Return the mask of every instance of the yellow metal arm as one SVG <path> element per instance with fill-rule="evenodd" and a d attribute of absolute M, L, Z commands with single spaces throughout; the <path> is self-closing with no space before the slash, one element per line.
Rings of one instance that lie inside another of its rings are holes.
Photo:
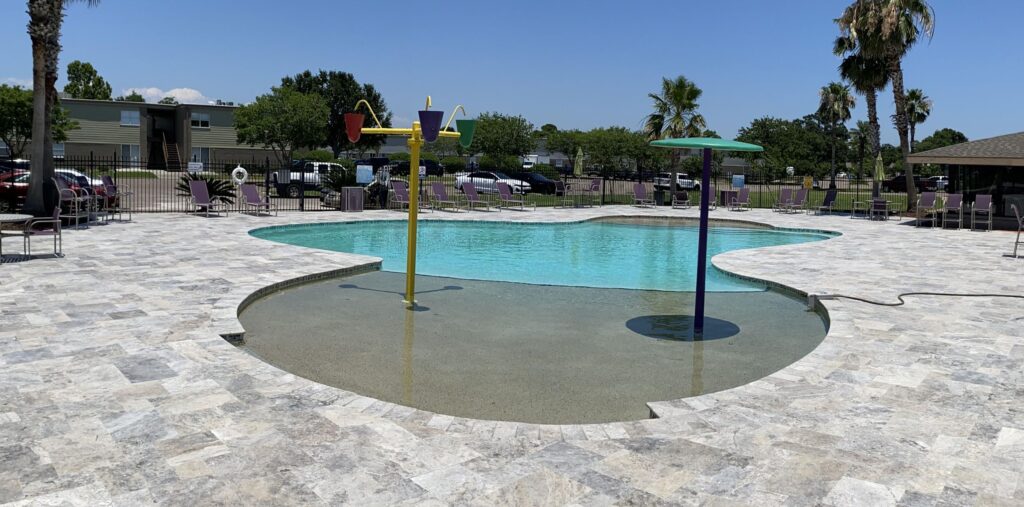
<path fill-rule="evenodd" d="M 375 114 L 375 113 L 370 105 L 365 99 L 360 99 L 357 103 L 353 110 L 354 111 L 358 111 L 359 105 L 364 104 L 369 111 L 371 115 L 376 123 L 378 128 L 383 128 L 381 123 Z M 363 129 L 364 133 L 367 129 Z"/>
<path fill-rule="evenodd" d="M 414 131 L 410 128 L 364 128 L 360 131 L 365 134 L 374 135 L 380 134 L 387 135 L 397 135 L 412 136 Z M 459 138 L 460 134 L 458 132 L 442 131 L 438 134 L 442 137 L 455 138 Z"/>
<path fill-rule="evenodd" d="M 442 131 L 447 131 L 455 117 L 456 114 L 460 109 L 465 117 L 467 114 L 463 106 L 458 104 L 455 109 L 454 108 L 448 121 L 445 125 Z"/>

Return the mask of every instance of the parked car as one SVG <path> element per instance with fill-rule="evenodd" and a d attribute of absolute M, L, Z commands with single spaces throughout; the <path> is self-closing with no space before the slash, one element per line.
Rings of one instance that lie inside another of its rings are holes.
<path fill-rule="evenodd" d="M 514 193 L 524 194 L 531 191 L 530 184 L 520 180 L 512 178 L 503 173 L 494 171 L 474 171 L 457 177 L 455 186 L 457 190 L 462 191 L 463 184 L 467 181 L 472 182 L 478 192 L 495 194 L 498 193 L 497 182 L 503 182 L 508 184 Z"/>
<path fill-rule="evenodd" d="M 443 176 L 444 172 L 444 166 L 440 165 L 437 161 L 431 160 L 420 160 L 420 166 L 425 167 L 427 177 L 428 176 Z M 391 174 L 404 176 L 409 175 L 410 163 L 409 161 L 400 161 L 392 166 Z"/>
<path fill-rule="evenodd" d="M 532 192 L 547 195 L 561 195 L 556 193 L 556 182 L 546 177 L 542 174 L 533 172 L 518 172 L 510 175 L 511 177 L 529 184 Z"/>
<path fill-rule="evenodd" d="M 54 171 L 65 175 L 89 186 L 97 190 L 104 186 L 101 178 L 91 178 L 80 171 L 72 168 L 59 168 Z"/>
<path fill-rule="evenodd" d="M 8 159 L 4 160 L 0 160 L 0 174 L 2 174 L 16 170 L 21 170 L 26 171 L 30 169 L 30 161 L 25 159 Z"/>
<path fill-rule="evenodd" d="M 884 192 L 907 192 L 906 179 L 904 174 L 899 174 L 881 182 L 881 190 Z M 927 183 L 925 179 L 919 176 L 914 176 L 914 185 L 919 192 L 927 190 Z"/>
<path fill-rule="evenodd" d="M 686 190 L 700 190 L 700 184 L 690 178 L 684 173 L 679 173 L 679 178 L 676 185 L 675 191 Z M 669 190 L 672 184 L 672 173 L 664 172 L 658 174 L 654 181 L 654 188 L 657 190 Z"/>
<path fill-rule="evenodd" d="M 280 197 L 298 198 L 301 194 L 304 180 L 305 190 L 319 190 L 321 186 L 321 178 L 333 170 L 344 170 L 343 166 L 333 163 L 321 162 L 294 161 L 291 167 L 271 173 L 271 183 Z"/>
<path fill-rule="evenodd" d="M 31 173 L 27 171 L 17 169 L 0 175 L 0 210 L 12 210 L 17 209 L 23 204 L 28 192 Z M 104 186 L 94 187 L 88 184 L 88 179 L 83 176 L 75 177 L 59 169 L 55 176 L 63 179 L 73 191 L 80 192 L 85 188 L 102 197 L 106 195 Z"/>
<path fill-rule="evenodd" d="M 926 179 L 926 184 L 927 190 L 932 191 L 940 191 L 945 190 L 948 185 L 948 177 L 944 176 L 933 176 Z"/>

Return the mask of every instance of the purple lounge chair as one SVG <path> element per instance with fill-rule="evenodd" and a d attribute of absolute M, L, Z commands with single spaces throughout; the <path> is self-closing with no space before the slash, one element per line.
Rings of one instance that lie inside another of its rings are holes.
<path fill-rule="evenodd" d="M 837 190 L 832 189 L 827 191 L 822 203 L 822 204 L 817 207 L 818 214 L 821 214 L 822 212 L 827 210 L 831 216 L 833 208 L 837 197 Z"/>
<path fill-rule="evenodd" d="M 226 209 L 222 204 L 213 202 L 210 198 L 206 181 L 202 180 L 190 180 L 189 184 L 193 213 L 203 212 L 207 218 L 211 212 L 218 213 L 223 212 L 226 214 Z"/>
<path fill-rule="evenodd" d="M 793 198 L 786 206 L 786 211 L 791 212 L 798 212 L 803 210 L 806 205 L 808 190 L 804 188 L 798 189 Z"/>
<path fill-rule="evenodd" d="M 735 211 L 740 211 L 744 209 L 749 210 L 749 197 L 750 191 L 749 187 L 742 187 L 737 194 L 730 202 L 730 210 Z"/>
<path fill-rule="evenodd" d="M 792 200 L 792 189 L 788 188 L 781 188 L 780 191 L 779 198 L 774 207 L 773 211 L 781 212 L 785 211 Z"/>
<path fill-rule="evenodd" d="M 922 192 L 919 197 L 916 209 L 916 222 L 915 226 L 920 226 L 924 220 L 930 220 L 934 228 L 935 225 L 936 218 L 935 216 L 938 210 L 936 208 L 936 192 Z"/>
<path fill-rule="evenodd" d="M 411 204 L 410 193 L 406 182 L 392 179 L 391 184 L 395 194 L 394 198 L 389 201 L 389 207 L 392 206 L 397 207 L 400 211 L 403 206 L 407 209 Z M 426 199 L 418 199 L 417 204 L 420 211 L 425 210 L 432 211 L 430 204 Z"/>
<path fill-rule="evenodd" d="M 950 217 L 950 215 L 955 213 L 957 224 L 957 229 L 962 228 L 963 218 L 963 194 L 948 194 L 945 200 L 942 210 L 942 221 L 941 225 L 944 229 Z"/>
<path fill-rule="evenodd" d="M 432 206 L 434 209 L 443 210 L 446 208 L 451 208 L 455 211 L 459 211 L 460 207 L 457 201 L 449 198 L 445 187 L 442 182 L 431 182 L 432 200 Z"/>
<path fill-rule="evenodd" d="M 681 191 L 677 191 L 672 193 L 672 197 L 671 204 L 672 208 L 677 208 L 686 209 L 690 207 L 689 195 L 688 191 L 683 190 Z"/>
<path fill-rule="evenodd" d="M 467 209 L 469 210 L 473 210 L 475 205 L 483 205 L 489 212 L 490 206 L 489 202 L 481 198 L 472 182 L 467 181 L 463 183 L 462 190 L 466 199 Z"/>
<path fill-rule="evenodd" d="M 61 207 L 67 210 L 59 216 L 68 220 L 69 226 L 72 219 L 74 220 L 76 229 L 80 228 L 80 220 L 84 217 L 86 225 L 88 225 L 90 208 L 93 203 L 93 197 L 71 188 L 63 177 L 55 175 L 52 179 L 58 191 L 58 196 Z"/>
<path fill-rule="evenodd" d="M 560 180 L 555 180 L 555 205 L 557 208 L 560 204 L 563 207 L 574 207 L 575 205 L 574 199 L 570 193 L 571 188 L 570 184 Z"/>
<path fill-rule="evenodd" d="M 992 195 L 986 194 L 977 194 L 971 212 L 971 229 L 974 230 L 978 222 L 987 225 L 987 230 L 992 231 L 994 209 L 993 211 Z M 981 220 L 978 219 L 981 215 Z"/>
<path fill-rule="evenodd" d="M 517 207 L 521 210 L 525 210 L 527 203 L 525 196 L 519 197 L 515 196 L 510 186 L 506 182 L 498 181 L 496 184 L 499 196 L 499 208 L 503 207 L 508 208 Z"/>
<path fill-rule="evenodd" d="M 264 210 L 269 214 L 272 210 L 277 217 L 277 206 L 269 202 L 269 200 L 265 201 L 260 197 L 258 189 L 255 184 L 249 183 L 245 183 L 240 186 L 244 199 L 244 203 L 247 209 L 254 210 L 258 216 Z"/>
<path fill-rule="evenodd" d="M 646 186 L 642 183 L 634 183 L 634 206 L 643 207 L 651 207 L 655 206 L 654 200 L 648 196 Z"/>

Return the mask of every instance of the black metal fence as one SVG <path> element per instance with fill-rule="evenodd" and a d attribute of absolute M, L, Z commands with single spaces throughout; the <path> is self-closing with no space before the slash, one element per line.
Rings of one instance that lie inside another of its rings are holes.
<path fill-rule="evenodd" d="M 130 191 L 133 195 L 127 205 L 135 212 L 185 212 L 190 208 L 187 179 L 192 175 L 231 182 L 233 169 L 243 167 L 248 174 L 247 181 L 256 184 L 262 193 L 281 211 L 318 211 L 338 209 L 339 199 L 325 198 L 328 193 L 315 184 L 317 177 L 302 173 L 310 169 L 293 169 L 288 182 L 282 179 L 279 165 L 267 160 L 213 160 L 181 170 L 150 169 L 136 162 L 114 156 L 106 157 L 91 156 L 56 159 L 57 170 L 71 171 L 98 182 L 103 175 L 109 175 L 122 191 Z M 569 198 L 535 192 L 528 194 L 527 200 L 539 206 L 565 205 L 568 201 L 580 203 L 629 204 L 634 203 L 634 184 L 643 183 L 650 197 L 656 196 L 657 187 L 652 174 L 640 174 L 631 179 L 577 177 L 565 176 L 561 178 L 568 186 Z M 747 174 L 744 186 L 750 188 L 750 207 L 771 208 L 775 206 L 783 189 L 798 189 L 807 184 L 802 176 L 771 180 L 758 174 Z M 838 194 L 834 207 L 836 211 L 850 211 L 856 202 L 863 202 L 871 198 L 872 182 L 866 179 L 855 180 L 842 178 L 837 181 Z M 459 194 L 459 174 L 445 174 L 441 176 L 428 176 L 421 178 L 423 197 L 427 197 L 431 183 L 441 182 L 451 196 Z M 824 182 L 809 190 L 808 207 L 817 206 L 824 200 L 828 183 Z M 907 209 L 905 192 L 886 192 L 881 196 L 891 202 L 893 209 Z M 716 175 L 713 183 L 716 193 L 735 189 L 731 175 Z M 234 185 L 228 185 L 231 195 L 227 196 L 237 209 L 242 209 Z M 380 207 L 378 200 L 367 194 L 364 200 L 366 208 Z M 689 190 L 691 202 L 697 202 L 699 191 L 695 188 Z M 598 192 L 587 192 L 595 178 L 599 181 Z M 403 175 L 393 175 L 397 178 L 408 179 Z"/>

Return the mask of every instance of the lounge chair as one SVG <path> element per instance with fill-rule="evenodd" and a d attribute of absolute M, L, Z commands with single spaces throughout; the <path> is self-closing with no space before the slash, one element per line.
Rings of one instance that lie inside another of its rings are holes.
<path fill-rule="evenodd" d="M 50 218 L 35 218 L 31 219 L 26 223 L 22 234 L 24 239 L 24 249 L 25 255 L 31 256 L 31 237 L 48 236 L 53 237 L 54 245 L 54 256 L 63 256 L 62 249 L 61 220 L 61 211 L 60 206 L 56 206 Z"/>
<path fill-rule="evenodd" d="M 266 201 L 260 197 L 258 189 L 255 184 L 249 183 L 245 183 L 240 186 L 244 199 L 244 203 L 247 209 L 254 210 L 258 216 L 264 210 L 269 214 L 272 210 L 276 217 L 278 212 L 276 205 L 269 202 L 269 199 Z"/>
<path fill-rule="evenodd" d="M 672 197 L 671 204 L 672 208 L 678 208 L 685 209 L 690 207 L 689 193 L 686 191 L 677 191 L 672 193 Z"/>
<path fill-rule="evenodd" d="M 473 210 L 474 205 L 482 205 L 489 211 L 491 205 L 487 201 L 482 199 L 479 195 L 473 183 L 468 181 L 463 183 L 462 188 L 466 202 L 467 210 Z"/>
<path fill-rule="evenodd" d="M 955 213 L 957 224 L 957 229 L 961 228 L 963 224 L 963 194 L 948 194 L 942 208 L 942 220 L 941 227 L 945 228 L 946 224 L 951 214 Z"/>
<path fill-rule="evenodd" d="M 733 211 L 739 211 L 745 209 L 749 210 L 749 197 L 750 191 L 749 187 L 744 187 L 739 190 L 737 195 L 731 199 L 729 208 Z"/>
<path fill-rule="evenodd" d="M 975 201 L 971 209 L 971 229 L 974 230 L 978 222 L 987 225 L 987 230 L 992 231 L 994 209 L 993 211 L 992 195 L 986 194 L 979 194 L 975 196 Z"/>
<path fill-rule="evenodd" d="M 499 196 L 499 208 L 504 207 L 508 208 L 517 206 L 521 210 L 525 210 L 525 206 L 528 204 L 524 196 L 517 198 L 508 184 L 504 182 L 498 181 L 496 184 Z"/>
<path fill-rule="evenodd" d="M 224 212 L 226 214 L 227 210 L 221 203 L 212 201 L 209 195 L 207 182 L 203 180 L 190 180 L 189 184 L 192 206 L 192 212 L 195 213 L 203 212 L 207 218 L 211 212 L 218 213 Z"/>
<path fill-rule="evenodd" d="M 399 181 L 392 179 L 391 184 L 395 195 L 388 203 L 388 207 L 395 207 L 399 209 L 407 208 L 411 205 L 410 194 L 407 184 L 403 181 Z M 428 201 L 424 199 L 418 199 L 417 204 L 420 211 L 425 210 L 432 211 L 432 207 Z"/>
<path fill-rule="evenodd" d="M 1020 241 L 1021 231 L 1024 230 L 1024 216 L 1023 218 L 1020 211 L 1015 204 L 1010 204 L 1011 208 L 1015 216 L 1018 223 L 1018 228 L 1014 246 L 1013 255 L 1014 258 L 1017 258 L 1018 254 L 1018 246 L 1023 243 Z"/>
<path fill-rule="evenodd" d="M 781 188 L 780 191 L 779 198 L 773 207 L 773 211 L 780 212 L 785 211 L 792 200 L 792 189 L 788 188 Z"/>
<path fill-rule="evenodd" d="M 829 189 L 826 193 L 824 198 L 822 204 L 817 207 L 816 211 L 821 214 L 826 210 L 831 216 L 833 209 L 837 196 L 837 190 L 833 189 Z"/>
<path fill-rule="evenodd" d="M 890 218 L 890 210 L 888 201 L 880 198 L 874 198 L 869 201 L 869 210 L 868 214 L 871 219 L 878 217 L 884 218 L 887 222 Z"/>
<path fill-rule="evenodd" d="M 933 228 L 935 226 L 937 209 L 936 208 L 936 192 L 922 192 L 919 197 L 916 209 L 916 222 L 915 226 L 919 227 L 924 220 L 930 220 Z"/>
<path fill-rule="evenodd" d="M 592 207 L 595 203 L 600 204 L 601 180 L 600 178 L 592 178 L 588 186 L 583 189 L 583 192 L 590 197 L 590 204 Z"/>
<path fill-rule="evenodd" d="M 445 187 L 442 182 L 430 182 L 432 195 L 431 205 L 434 209 L 443 210 L 446 208 L 450 208 L 456 211 L 460 211 L 460 206 L 457 201 L 449 198 Z"/>
<path fill-rule="evenodd" d="M 634 206 L 643 207 L 655 207 L 655 201 L 648 196 L 646 188 L 643 183 L 634 183 Z"/>
<path fill-rule="evenodd" d="M 715 187 L 711 186 L 709 189 L 709 204 L 708 209 L 713 210 L 717 209 L 718 203 L 718 198 Z M 700 191 L 698 191 L 698 195 L 701 196 Z"/>
<path fill-rule="evenodd" d="M 808 190 L 804 188 L 798 189 L 793 198 L 787 205 L 786 203 L 785 211 L 794 213 L 802 211 L 806 205 Z"/>
<path fill-rule="evenodd" d="M 568 207 L 575 207 L 575 203 L 572 196 L 570 195 L 571 185 L 560 180 L 556 180 L 555 183 L 555 206 Z"/>

